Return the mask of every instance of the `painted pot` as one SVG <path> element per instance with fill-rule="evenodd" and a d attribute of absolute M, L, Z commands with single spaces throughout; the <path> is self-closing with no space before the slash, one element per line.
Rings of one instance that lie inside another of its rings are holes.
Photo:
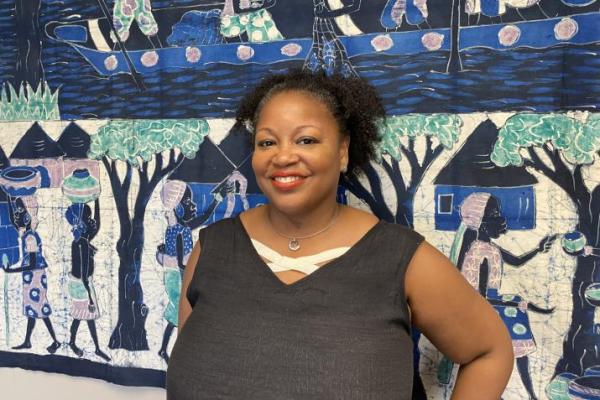
<path fill-rule="evenodd" d="M 33 167 L 25 166 L 12 166 L 4 169 L 0 175 L 0 185 L 7 194 L 13 197 L 17 197 L 33 195 L 41 185 L 41 176 L 39 171 Z"/>
<path fill-rule="evenodd" d="M 587 241 L 585 237 L 582 233 L 577 231 L 573 231 L 562 236 L 561 243 L 564 251 L 570 254 L 576 253 L 582 250 L 587 243 Z"/>
<path fill-rule="evenodd" d="M 91 175 L 87 169 L 75 169 L 71 175 L 64 179 L 62 186 L 63 193 L 72 203 L 85 203 L 94 201 L 99 197 L 100 191 L 100 185 L 98 180 Z"/>
<path fill-rule="evenodd" d="M 578 377 L 577 375 L 570 373 L 561 373 L 554 377 L 550 383 L 546 387 L 545 391 L 548 399 L 553 400 L 570 400 L 569 391 L 569 382 Z"/>

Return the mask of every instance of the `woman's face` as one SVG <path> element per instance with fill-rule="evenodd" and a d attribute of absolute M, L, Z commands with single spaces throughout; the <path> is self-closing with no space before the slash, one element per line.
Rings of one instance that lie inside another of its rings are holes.
<path fill-rule="evenodd" d="M 490 238 L 497 238 L 502 234 L 506 233 L 507 229 L 507 222 L 505 217 L 501 215 L 500 209 L 500 205 L 498 201 L 495 197 L 490 197 L 490 198 L 486 207 L 482 221 L 482 227 Z"/>
<path fill-rule="evenodd" d="M 252 165 L 259 187 L 269 200 L 270 204 L 282 212 L 294 214 L 310 211 L 329 198 L 334 199 L 336 192 L 341 168 L 348 164 L 348 156 L 349 138 L 341 136 L 337 122 L 325 104 L 309 93 L 300 91 L 286 91 L 274 95 L 263 107 L 258 117 L 255 129 L 255 139 Z"/>

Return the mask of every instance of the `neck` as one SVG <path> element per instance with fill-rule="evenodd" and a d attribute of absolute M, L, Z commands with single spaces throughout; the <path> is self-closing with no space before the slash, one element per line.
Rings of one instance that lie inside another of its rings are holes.
<path fill-rule="evenodd" d="M 282 234 L 292 237 L 300 237 L 312 234 L 329 225 L 340 211 L 339 209 L 340 205 L 336 201 L 326 202 L 315 209 L 306 212 L 294 214 L 289 214 L 277 209 L 269 204 L 265 211 L 274 229 Z"/>

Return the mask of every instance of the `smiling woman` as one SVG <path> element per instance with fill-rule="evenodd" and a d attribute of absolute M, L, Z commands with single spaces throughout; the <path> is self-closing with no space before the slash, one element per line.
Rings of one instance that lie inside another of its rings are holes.
<path fill-rule="evenodd" d="M 377 127 L 385 112 L 374 89 L 362 80 L 295 71 L 267 78 L 242 101 L 237 114 L 237 123 L 248 127 L 254 146 L 252 164 L 256 179 L 270 204 L 243 212 L 238 218 L 220 221 L 201 231 L 185 271 L 179 313 L 180 334 L 172 352 L 167 378 L 167 398 L 180 400 L 219 398 L 274 399 L 342 398 L 347 399 L 411 399 L 413 359 L 411 325 L 422 331 L 449 359 L 461 365 L 453 399 L 499 399 L 512 369 L 511 339 L 495 311 L 468 283 L 446 257 L 424 241 L 424 237 L 408 228 L 379 221 L 374 215 L 335 202 L 339 181 L 359 173 L 361 166 L 373 160 L 379 137 Z"/>

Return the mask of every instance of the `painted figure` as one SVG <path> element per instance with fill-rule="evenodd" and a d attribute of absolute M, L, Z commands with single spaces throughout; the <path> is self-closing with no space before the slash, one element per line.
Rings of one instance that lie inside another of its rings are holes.
<path fill-rule="evenodd" d="M 113 11 L 113 23 L 121 41 L 125 42 L 129 36 L 129 32 L 132 22 L 135 20 L 141 32 L 145 35 L 149 37 L 155 36 L 158 32 L 158 26 L 153 14 L 150 0 L 115 0 Z M 111 38 L 116 41 L 112 32 L 111 33 Z"/>
<path fill-rule="evenodd" d="M 16 350 L 32 348 L 31 337 L 37 320 L 42 319 L 53 342 L 46 348 L 49 353 L 54 354 L 60 346 L 55 334 L 50 318 L 52 311 L 47 295 L 48 280 L 46 270 L 48 266 L 43 254 L 42 241 L 36 230 L 38 223 L 37 213 L 38 209 L 37 200 L 32 196 L 10 198 L 9 204 L 11 221 L 19 233 L 21 239 L 22 257 L 20 267 L 4 269 L 8 273 L 22 272 L 23 292 L 23 312 L 27 319 L 27 325 L 25 338 L 22 344 L 12 348 Z"/>
<path fill-rule="evenodd" d="M 313 24 L 313 40 L 312 47 L 304 63 L 304 67 L 314 72 L 322 70 L 329 74 L 340 73 L 345 77 L 357 74 L 350 62 L 345 48 L 339 39 L 334 28 L 335 18 L 353 13 L 359 10 L 361 2 L 360 0 L 352 0 L 350 4 L 337 9 L 331 9 L 326 0 L 313 0 L 314 21 Z"/>
<path fill-rule="evenodd" d="M 427 20 L 428 14 L 427 0 L 388 0 L 388 1 L 382 13 L 380 21 L 386 29 L 396 29 L 401 27 L 404 18 L 408 24 L 415 25 L 419 25 Z"/>
<path fill-rule="evenodd" d="M 450 258 L 458 267 L 471 285 L 494 306 L 511 334 L 513 349 L 519 374 L 530 399 L 536 399 L 529 371 L 529 362 L 528 355 L 536 351 L 536 344 L 531 330 L 527 310 L 539 313 L 550 313 L 554 309 L 544 309 L 524 300 L 518 295 L 499 295 L 504 262 L 515 267 L 522 266 L 538 254 L 547 252 L 555 241 L 556 235 L 544 237 L 536 248 L 520 256 L 516 256 L 491 241 L 507 232 L 505 217 L 501 213 L 499 201 L 488 193 L 478 192 L 468 196 L 461 205 L 460 212 L 462 222 L 453 245 Z"/>
<path fill-rule="evenodd" d="M 193 242 L 191 230 L 187 225 L 196 215 L 196 205 L 193 200 L 191 189 L 185 182 L 177 180 L 168 180 L 164 185 L 161 191 L 161 199 L 167 211 L 166 216 L 168 224 L 165 234 L 165 243 L 158 246 L 157 259 L 164 268 L 164 278 L 165 288 L 169 301 L 164 313 L 164 317 L 167 323 L 164 333 L 161 347 L 158 353 L 168 364 L 169 358 L 167 351 L 169 340 L 174 329 L 178 324 L 178 307 L 180 295 L 182 275 L 193 247 Z"/>
<path fill-rule="evenodd" d="M 76 344 L 77 333 L 81 321 L 86 321 L 91 336 L 95 346 L 95 354 L 106 361 L 110 361 L 110 357 L 100 349 L 95 321 L 100 315 L 95 291 L 93 283 L 94 265 L 94 257 L 97 250 L 91 243 L 100 229 L 100 211 L 99 200 L 95 199 L 93 216 L 89 204 L 75 203 L 68 207 L 65 216 L 67 220 L 72 227 L 73 241 L 71 245 L 72 264 L 68 286 L 71 299 L 71 308 L 70 313 L 73 318 L 70 330 L 70 337 L 69 346 L 77 356 L 82 357 L 84 352 Z"/>
<path fill-rule="evenodd" d="M 246 32 L 248 42 L 266 42 L 285 39 L 277 28 L 272 16 L 267 9 L 272 7 L 276 4 L 276 0 L 226 0 L 221 15 L 221 33 L 225 38 L 239 37 Z"/>
<path fill-rule="evenodd" d="M 228 218 L 232 216 L 234 211 L 236 198 L 234 194 L 239 193 L 242 201 L 244 211 L 250 208 L 247 198 L 246 193 L 248 184 L 246 178 L 238 170 L 234 170 L 227 178 L 226 183 L 225 183 L 228 187 L 226 198 L 227 198 L 227 207 L 223 218 Z M 235 189 L 237 184 L 237 190 Z"/>

